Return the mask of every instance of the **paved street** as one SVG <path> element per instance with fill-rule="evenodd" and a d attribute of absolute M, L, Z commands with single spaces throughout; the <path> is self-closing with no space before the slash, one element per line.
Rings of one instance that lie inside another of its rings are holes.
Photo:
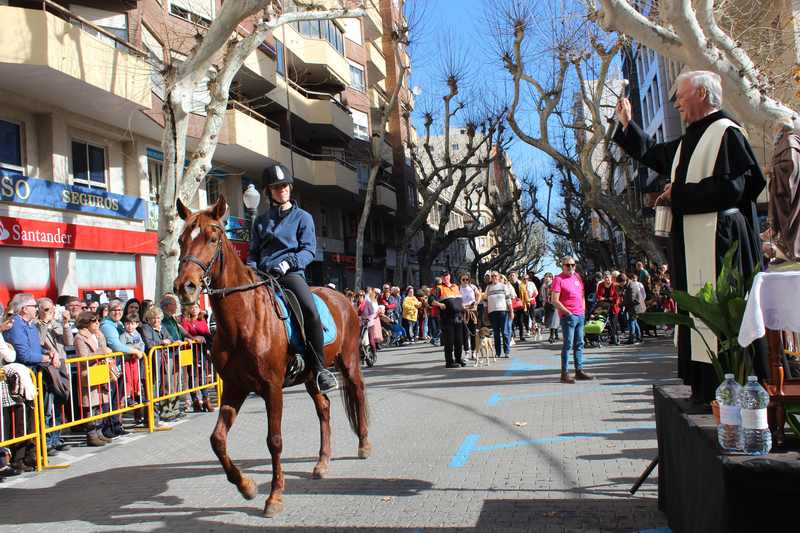
<path fill-rule="evenodd" d="M 129 437 L 118 444 L 91 451 L 81 447 L 68 451 L 73 466 L 33 476 L 29 474 L 0 485 L 4 511 L 0 516 L 0 531 L 179 531 L 244 530 L 269 526 L 277 531 L 612 531 L 627 532 L 665 528 L 667 519 L 657 510 L 656 472 L 633 498 L 626 491 L 656 453 L 651 383 L 670 382 L 675 363 L 672 344 L 662 338 L 640 346 L 589 350 L 586 368 L 600 379 L 568 386 L 559 383 L 557 346 L 544 343 L 524 343 L 513 348 L 514 357 L 485 368 L 444 369 L 441 350 L 427 344 L 381 352 L 376 367 L 366 370 L 371 414 L 370 435 L 375 451 L 367 461 L 356 459 L 357 440 L 348 427 L 337 392 L 333 405 L 333 460 L 327 480 L 309 479 L 318 447 L 318 423 L 306 391 L 293 388 L 286 397 L 284 418 L 285 512 L 275 520 L 260 517 L 270 480 L 263 401 L 253 397 L 246 402 L 229 441 L 230 454 L 259 485 L 259 497 L 246 502 L 226 480 L 207 442 L 216 416 L 196 414 L 165 433 Z"/>

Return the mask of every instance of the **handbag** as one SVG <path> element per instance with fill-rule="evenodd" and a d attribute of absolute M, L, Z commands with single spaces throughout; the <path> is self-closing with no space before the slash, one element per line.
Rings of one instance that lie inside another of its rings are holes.
<path fill-rule="evenodd" d="M 57 368 L 51 364 L 44 367 L 44 375 L 46 383 L 46 389 L 53 394 L 55 398 L 61 402 L 67 402 L 70 397 L 70 388 L 69 379 L 65 363 Z"/>
<path fill-rule="evenodd" d="M 521 299 L 522 298 L 513 298 L 512 301 L 512 310 L 517 311 L 522 309 L 523 307 L 523 303 Z"/>

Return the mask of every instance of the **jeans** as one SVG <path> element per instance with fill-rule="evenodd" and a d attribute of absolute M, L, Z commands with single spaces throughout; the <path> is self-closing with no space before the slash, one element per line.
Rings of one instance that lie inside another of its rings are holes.
<path fill-rule="evenodd" d="M 513 338 L 512 322 L 510 314 L 507 310 L 505 313 L 504 332 L 509 341 Z"/>
<path fill-rule="evenodd" d="M 507 326 L 509 323 L 507 311 L 494 311 L 488 314 L 492 325 L 496 357 L 501 357 L 501 347 L 504 354 L 509 355 L 510 351 L 510 338 Z"/>
<path fill-rule="evenodd" d="M 56 402 L 53 393 L 45 391 L 44 397 L 45 421 L 46 427 L 51 427 L 62 424 L 61 408 L 61 404 Z M 61 431 L 59 430 L 47 434 L 46 441 L 47 448 L 57 445 L 61 439 Z"/>
<path fill-rule="evenodd" d="M 520 340 L 523 340 L 525 331 L 528 331 L 527 318 L 527 312 L 522 309 L 515 312 L 514 319 L 512 325 L 512 337 L 513 335 L 513 330 L 516 329 L 519 331 L 519 336 Z"/>
<path fill-rule="evenodd" d="M 429 329 L 432 343 L 438 343 L 441 335 L 440 320 L 438 316 L 436 317 L 431 316 L 428 320 L 429 320 Z"/>
<path fill-rule="evenodd" d="M 628 340 L 642 340 L 642 334 L 641 329 L 638 323 L 638 317 L 634 314 L 630 314 L 628 324 L 628 328 L 630 336 Z"/>
<path fill-rule="evenodd" d="M 566 372 L 568 367 L 569 354 L 571 350 L 574 351 L 574 366 L 576 371 L 582 370 L 583 363 L 584 331 L 585 317 L 582 315 L 571 314 L 561 317 L 560 322 L 563 333 L 563 344 L 561 354 L 561 368 L 562 372 Z"/>

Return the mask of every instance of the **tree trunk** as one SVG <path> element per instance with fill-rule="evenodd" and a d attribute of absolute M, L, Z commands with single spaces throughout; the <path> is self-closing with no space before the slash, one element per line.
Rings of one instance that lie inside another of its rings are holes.
<path fill-rule="evenodd" d="M 615 222 L 620 226 L 626 237 L 635 243 L 647 256 L 651 260 L 659 264 L 666 263 L 666 257 L 657 242 L 652 227 L 642 221 L 637 215 L 626 208 L 619 198 L 605 194 L 597 194 L 590 201 L 591 206 L 604 212 Z"/>

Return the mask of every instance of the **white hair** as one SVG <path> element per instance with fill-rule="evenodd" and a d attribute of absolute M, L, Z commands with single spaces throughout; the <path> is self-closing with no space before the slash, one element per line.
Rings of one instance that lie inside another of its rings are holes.
<path fill-rule="evenodd" d="M 36 304 L 36 301 L 33 295 L 28 293 L 19 293 L 14 296 L 9 304 L 9 307 L 14 314 L 20 314 L 24 306 L 29 305 Z"/>
<path fill-rule="evenodd" d="M 712 107 L 716 109 L 720 109 L 722 105 L 722 94 L 721 77 L 714 72 L 702 70 L 696 71 L 688 71 L 681 74 L 676 78 L 676 83 L 679 84 L 686 80 L 695 88 L 703 87 L 706 91 L 706 102 Z"/>

